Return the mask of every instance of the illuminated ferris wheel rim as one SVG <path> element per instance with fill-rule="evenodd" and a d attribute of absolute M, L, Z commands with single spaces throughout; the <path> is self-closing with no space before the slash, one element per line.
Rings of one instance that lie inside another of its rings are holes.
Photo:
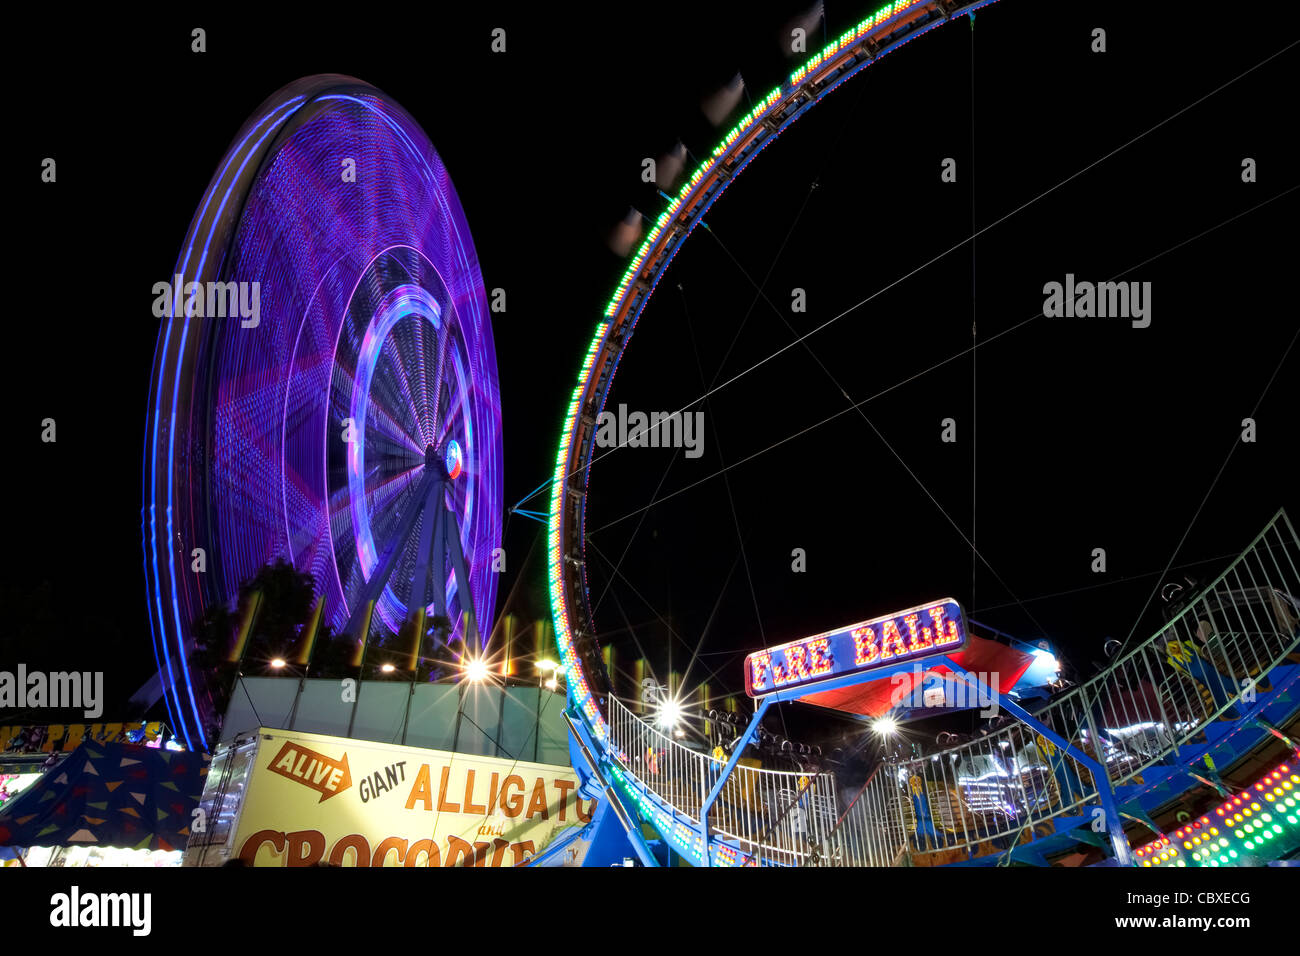
<path fill-rule="evenodd" d="M 997 0 L 946 3 L 941 0 L 901 0 L 886 5 L 844 33 L 796 70 L 732 128 L 661 213 L 620 281 L 587 348 L 567 410 L 550 487 L 547 551 L 548 582 L 556 641 L 562 664 L 569 669 L 568 694 L 595 741 L 604 747 L 609 737 L 599 700 L 608 683 L 599 647 L 595 645 L 585 566 L 585 503 L 594 451 L 593 430 L 634 327 L 672 258 L 725 188 L 762 149 L 824 97 L 879 58 L 927 31 L 969 14 Z"/>
<path fill-rule="evenodd" d="M 368 83 L 348 76 L 317 74 L 291 83 L 264 100 L 231 140 L 196 209 L 172 274 L 198 285 L 263 279 L 261 319 L 241 324 L 223 310 L 211 321 L 170 306 L 158 335 L 152 371 L 143 466 L 142 542 L 151 633 L 170 721 L 191 748 L 208 746 L 203 726 L 211 707 L 190 667 L 189 626 L 209 604 L 227 599 L 255 568 L 280 556 L 313 575 L 326 619 L 339 625 L 367 577 L 360 551 L 369 529 L 355 520 L 356 477 L 335 466 L 335 420 L 378 399 L 351 371 L 372 324 L 386 321 L 390 335 L 373 336 L 367 376 L 382 377 L 392 415 L 379 422 L 389 472 L 409 471 L 396 494 L 361 475 L 360 493 L 376 502 L 364 518 L 385 520 L 384 538 L 398 552 L 397 570 L 421 569 L 422 544 L 411 554 L 415 525 L 395 537 L 422 472 L 445 481 L 446 506 L 463 530 L 457 544 L 470 568 L 463 598 L 459 572 L 437 594 L 460 630 L 466 606 L 490 619 L 497 582 L 487 566 L 500 537 L 501 459 L 499 397 L 491 326 L 472 236 L 446 168 L 423 129 L 399 104 Z M 390 583 L 375 602 L 375 616 L 406 602 Z M 351 579 L 341 580 L 335 529 L 346 537 Z M 206 549 L 206 573 L 191 573 L 191 548 Z M 349 480 L 338 496 L 330 469 Z M 406 282 L 408 298 L 383 297 Z M 370 441 L 364 420 L 357 433 Z"/>

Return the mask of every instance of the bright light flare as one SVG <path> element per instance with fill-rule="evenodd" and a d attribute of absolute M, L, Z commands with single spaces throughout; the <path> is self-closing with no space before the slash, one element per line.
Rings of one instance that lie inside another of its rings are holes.
<path fill-rule="evenodd" d="M 464 675 L 466 679 L 472 682 L 481 682 L 488 678 L 489 670 L 487 663 L 482 658 L 475 658 L 468 661 L 464 667 Z"/>
<path fill-rule="evenodd" d="M 888 737 L 892 736 L 898 732 L 898 724 L 896 720 L 889 716 L 883 716 L 874 720 L 871 724 L 872 731 L 879 736 L 884 737 Z"/>
<path fill-rule="evenodd" d="M 286 666 L 286 661 L 283 659 L 278 657 L 271 660 L 270 666 L 275 669 L 280 669 Z"/>
<path fill-rule="evenodd" d="M 1055 674 L 1057 679 L 1059 679 L 1062 667 L 1058 659 L 1051 653 L 1047 651 L 1039 649 L 1033 653 L 1041 661 L 1045 662 L 1048 670 Z"/>
<path fill-rule="evenodd" d="M 670 729 L 675 727 L 681 718 L 682 714 L 682 710 L 680 704 L 676 701 L 669 699 L 665 699 L 660 705 L 658 715 L 658 722 L 661 727 Z"/>

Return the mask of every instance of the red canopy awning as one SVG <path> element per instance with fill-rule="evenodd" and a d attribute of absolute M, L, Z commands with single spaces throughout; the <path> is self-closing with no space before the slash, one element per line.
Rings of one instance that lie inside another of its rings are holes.
<path fill-rule="evenodd" d="M 895 709 L 895 701 L 909 697 L 918 685 L 916 669 L 904 673 L 832 690 L 820 691 L 801 698 L 804 702 L 865 717 L 877 717 Z M 1033 655 L 1004 644 L 969 633 L 964 647 L 947 655 L 961 670 L 977 674 L 988 682 L 996 675 L 996 690 L 1001 693 L 1009 692 L 1032 663 Z M 952 668 L 931 658 L 916 661 L 922 680 L 929 673 L 948 674 Z"/>

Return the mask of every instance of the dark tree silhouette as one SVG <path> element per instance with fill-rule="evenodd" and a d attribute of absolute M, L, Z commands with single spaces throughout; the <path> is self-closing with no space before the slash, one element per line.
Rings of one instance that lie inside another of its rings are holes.
<path fill-rule="evenodd" d="M 295 655 L 315 605 L 314 580 L 310 574 L 299 572 L 282 558 L 273 564 L 264 565 L 254 577 L 240 585 L 233 609 L 225 604 L 211 605 L 193 625 L 194 658 L 217 713 L 225 713 L 240 663 L 229 660 L 237 632 L 253 602 L 259 601 L 255 622 L 243 654 L 243 668 L 260 667 L 275 657 L 290 659 Z"/>
<path fill-rule="evenodd" d="M 239 602 L 241 612 L 258 592 L 261 596 L 256 621 L 244 656 L 247 661 L 268 661 L 275 657 L 288 658 L 296 654 L 303 629 L 310 619 L 315 602 L 314 579 L 310 574 L 300 572 L 282 558 L 273 564 L 263 566 L 253 578 L 240 587 Z"/>
<path fill-rule="evenodd" d="M 193 626 L 193 661 L 198 667 L 190 669 L 200 675 L 203 682 L 202 692 L 212 701 L 214 711 L 219 714 L 224 713 L 228 702 L 231 685 L 234 679 L 236 665 L 228 660 L 235 627 L 235 619 L 228 607 L 223 604 L 210 606 Z"/>
<path fill-rule="evenodd" d="M 218 713 L 225 713 L 238 673 L 262 672 L 272 658 L 297 659 L 315 606 L 314 580 L 310 574 L 300 572 L 282 558 L 261 568 L 255 576 L 241 585 L 232 606 L 213 605 L 192 625 L 194 660 L 203 676 L 204 688 Z M 436 659 L 439 648 L 458 649 L 447 642 L 453 624 L 446 615 L 434 614 L 425 621 L 415 675 L 408 669 L 414 635 L 410 621 L 397 634 L 384 630 L 372 634 L 365 655 L 363 678 L 429 681 L 445 675 L 447 664 Z M 329 625 L 322 623 L 312 650 L 308 672 L 311 677 L 336 678 L 359 676 L 354 663 L 357 647 L 356 636 L 336 633 Z M 238 632 L 254 602 L 259 602 L 254 623 L 240 662 L 230 660 Z M 301 673 L 297 668 L 284 671 L 287 676 Z M 391 673 L 382 671 L 385 663 L 393 666 Z"/>
<path fill-rule="evenodd" d="M 330 625 L 322 624 L 313 651 L 309 667 L 309 675 L 313 677 L 341 678 L 348 676 L 355 676 L 355 669 L 352 664 L 355 647 L 355 641 L 347 635 L 335 633 Z"/>

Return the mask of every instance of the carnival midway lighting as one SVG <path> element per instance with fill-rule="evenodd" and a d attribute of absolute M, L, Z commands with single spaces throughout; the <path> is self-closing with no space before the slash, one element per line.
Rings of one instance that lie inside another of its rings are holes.
<path fill-rule="evenodd" d="M 548 660 L 544 660 L 538 664 L 538 668 L 547 674 L 543 686 L 550 691 L 558 691 L 559 684 L 565 673 L 565 668 L 557 665 L 553 662 Z"/>
<path fill-rule="evenodd" d="M 608 744 L 609 728 L 596 703 L 576 641 L 592 626 L 582 611 L 586 604 L 587 583 L 580 536 L 574 530 L 582 527 L 587 499 L 585 493 L 595 445 L 588 437 L 595 416 L 602 408 L 630 335 L 671 259 L 724 190 L 752 160 L 815 103 L 882 56 L 931 29 L 956 20 L 956 13 L 929 0 L 900 0 L 885 5 L 834 40 L 760 100 L 723 138 L 665 205 L 622 275 L 589 341 L 565 413 L 551 481 L 533 493 L 550 492 L 546 548 L 548 586 L 556 640 L 562 664 L 570 668 L 569 687 L 575 707 L 600 749 Z M 977 0 L 961 5 L 960 14 L 972 13 L 996 0 Z"/>
<path fill-rule="evenodd" d="M 883 738 L 887 738 L 895 735 L 898 731 L 899 726 L 896 720 L 889 716 L 883 716 L 872 721 L 871 725 L 871 730 L 877 735 Z"/>
<path fill-rule="evenodd" d="M 484 681 L 489 676 L 489 668 L 486 662 L 481 658 L 473 658 L 466 663 L 464 667 L 464 673 L 465 679 L 475 683 Z"/>
<path fill-rule="evenodd" d="M 1257 782 L 1198 819 L 1136 850 L 1135 854 L 1142 867 L 1197 867 L 1256 866 L 1287 857 L 1300 847 L 1300 777 L 1289 764 L 1280 764 Z"/>
<path fill-rule="evenodd" d="M 664 729 L 675 729 L 682 716 L 682 710 L 680 705 L 676 700 L 666 699 L 659 705 L 658 722 Z"/>

